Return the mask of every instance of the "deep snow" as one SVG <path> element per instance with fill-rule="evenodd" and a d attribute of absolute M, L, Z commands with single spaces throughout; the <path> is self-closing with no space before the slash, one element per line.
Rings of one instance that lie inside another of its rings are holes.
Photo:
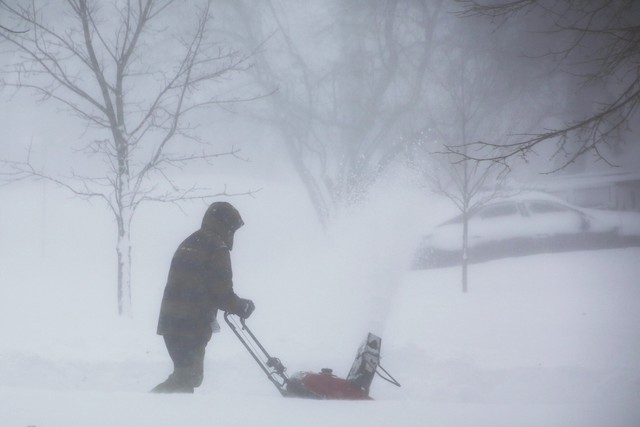
<path fill-rule="evenodd" d="M 263 190 L 254 198 L 234 199 L 247 224 L 237 235 L 233 258 L 237 294 L 254 299 L 258 308 L 249 323 L 272 354 L 280 357 L 291 372 L 332 367 L 337 375 L 345 376 L 360 342 L 369 330 L 382 336 L 382 363 L 404 386 L 398 389 L 376 377 L 372 389 L 375 402 L 323 402 L 281 398 L 225 325 L 208 346 L 204 385 L 191 396 L 158 396 L 146 392 L 170 373 L 170 363 L 160 337 L 155 335 L 155 322 L 169 261 L 178 243 L 198 226 L 205 205 L 188 205 L 183 213 L 170 207 L 152 206 L 141 210 L 134 226 L 134 318 L 122 319 L 115 316 L 115 253 L 110 219 L 100 206 L 79 201 L 48 185 L 26 183 L 0 188 L 3 203 L 0 212 L 0 338 L 0 425 L 9 427 L 132 426 L 470 426 L 594 426 L 631 427 L 640 425 L 640 248 L 538 255 L 490 262 L 470 266 L 470 292 L 462 295 L 458 267 L 417 272 L 406 269 L 420 232 L 445 216 L 446 206 L 396 186 L 380 188 L 364 207 L 349 212 L 325 234 L 318 229 L 300 187 L 275 181 L 259 183 Z"/>

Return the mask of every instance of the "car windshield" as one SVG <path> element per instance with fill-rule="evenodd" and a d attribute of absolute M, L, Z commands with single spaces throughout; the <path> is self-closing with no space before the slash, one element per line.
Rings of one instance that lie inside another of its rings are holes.
<path fill-rule="evenodd" d="M 518 210 L 516 204 L 508 203 L 504 203 L 485 207 L 478 212 L 477 216 L 484 219 L 516 215 L 518 215 Z"/>
<path fill-rule="evenodd" d="M 566 207 L 553 203 L 541 201 L 528 202 L 527 207 L 530 212 L 534 214 L 538 214 L 562 212 L 568 212 L 573 210 Z"/>

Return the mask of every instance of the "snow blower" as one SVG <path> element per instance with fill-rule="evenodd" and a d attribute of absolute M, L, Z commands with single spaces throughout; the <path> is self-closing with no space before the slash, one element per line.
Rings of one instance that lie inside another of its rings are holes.
<path fill-rule="evenodd" d="M 319 373 L 313 372 L 297 372 L 288 377 L 286 373 L 286 368 L 279 359 L 270 355 L 246 324 L 245 320 L 226 312 L 223 317 L 228 325 L 282 396 L 287 397 L 339 400 L 373 400 L 369 395 L 369 390 L 375 373 L 387 381 L 399 387 L 400 385 L 380 364 L 380 358 L 381 338 L 370 332 L 358 350 L 354 361 L 346 379 L 333 375 L 332 369 L 324 368 Z"/>

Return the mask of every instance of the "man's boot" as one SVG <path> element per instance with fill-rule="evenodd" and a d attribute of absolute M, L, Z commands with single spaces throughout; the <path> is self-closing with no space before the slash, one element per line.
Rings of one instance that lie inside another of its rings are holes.
<path fill-rule="evenodd" d="M 159 384 L 150 391 L 153 393 L 186 393 L 190 394 L 194 393 L 194 386 L 189 384 L 187 372 L 181 372 L 182 370 L 178 369 L 167 378 L 167 380 Z"/>

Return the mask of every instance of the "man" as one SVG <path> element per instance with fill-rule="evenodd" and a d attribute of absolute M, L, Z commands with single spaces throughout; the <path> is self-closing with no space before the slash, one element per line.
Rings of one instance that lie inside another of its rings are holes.
<path fill-rule="evenodd" d="M 200 229 L 192 234 L 180 244 L 173 257 L 171 264 L 160 310 L 157 333 L 163 336 L 169 354 L 174 364 L 174 370 L 167 380 L 155 387 L 151 392 L 166 393 L 191 393 L 202 383 L 205 348 L 212 335 L 212 329 L 218 310 L 226 311 L 247 319 L 256 308 L 251 300 L 239 298 L 233 291 L 232 272 L 230 258 L 235 232 L 244 224 L 238 212 L 231 204 L 224 202 L 214 202 L 206 211 Z"/>

